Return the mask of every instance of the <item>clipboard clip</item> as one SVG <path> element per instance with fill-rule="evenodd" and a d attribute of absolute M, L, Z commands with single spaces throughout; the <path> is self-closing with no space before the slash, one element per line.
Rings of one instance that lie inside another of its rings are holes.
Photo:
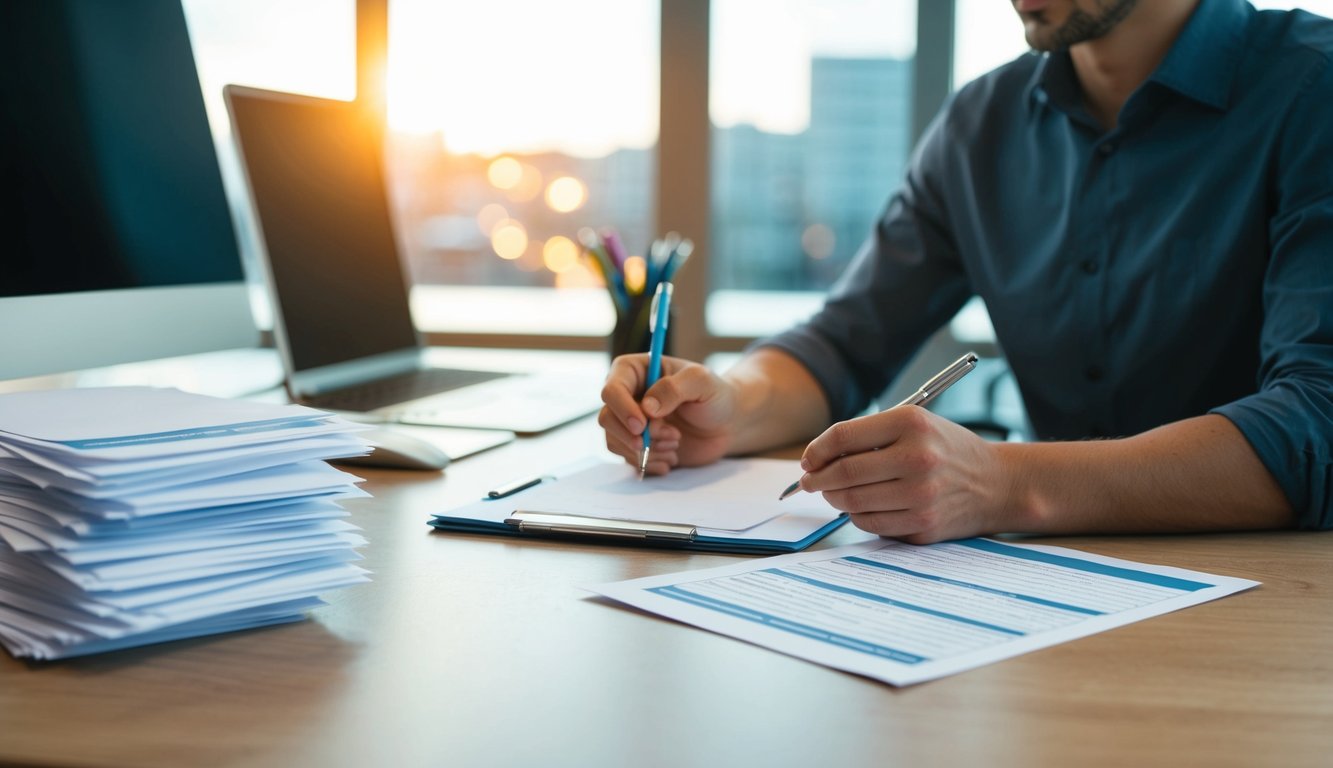
<path fill-rule="evenodd" d="M 515 510 L 504 522 L 519 529 L 523 533 L 583 535 L 683 542 L 693 541 L 697 534 L 697 528 L 686 524 L 656 523 L 585 517 L 573 515 L 526 510 Z"/>

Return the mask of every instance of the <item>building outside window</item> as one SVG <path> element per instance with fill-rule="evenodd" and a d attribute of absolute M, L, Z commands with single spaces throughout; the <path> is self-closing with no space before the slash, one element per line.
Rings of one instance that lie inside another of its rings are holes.
<path fill-rule="evenodd" d="M 861 244 L 904 171 L 911 144 L 910 117 L 916 10 L 911 0 L 893 2 L 714 0 L 711 7 L 712 239 L 707 329 L 718 335 L 752 336 L 775 332 L 809 314 Z"/>

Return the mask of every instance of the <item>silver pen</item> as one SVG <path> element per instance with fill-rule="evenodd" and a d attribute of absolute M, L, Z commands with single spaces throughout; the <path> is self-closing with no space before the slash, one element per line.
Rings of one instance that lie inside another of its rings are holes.
<path fill-rule="evenodd" d="M 968 352 L 926 382 L 911 395 L 896 405 L 895 408 L 910 405 L 924 406 L 976 367 L 979 357 L 973 352 Z M 784 500 L 800 490 L 800 479 L 780 493 L 779 500 Z"/>

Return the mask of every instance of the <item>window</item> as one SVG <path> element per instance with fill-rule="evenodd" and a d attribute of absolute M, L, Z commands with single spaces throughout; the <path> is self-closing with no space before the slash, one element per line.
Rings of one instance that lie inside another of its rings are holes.
<path fill-rule="evenodd" d="M 863 241 L 893 190 L 900 182 L 911 146 L 910 127 L 916 5 L 910 0 L 880 2 L 792 0 L 713 0 L 709 113 L 712 121 L 712 243 L 707 328 L 716 335 L 749 336 L 775 332 L 808 315 Z"/>
<path fill-rule="evenodd" d="M 222 98 L 222 86 L 233 83 L 347 100 L 355 97 L 355 0 L 182 0 L 211 124 L 216 133 L 229 133 L 227 114 Z"/>
<path fill-rule="evenodd" d="M 389 4 L 387 102 L 389 177 L 400 237 L 415 284 L 414 309 L 419 327 L 432 331 L 599 335 L 609 332 L 613 316 L 607 294 L 581 256 L 576 233 L 580 227 L 614 227 L 632 251 L 644 249 L 652 235 L 652 197 L 658 117 L 658 4 L 647 0 L 572 0 L 555 4 L 538 0 L 497 0 L 487 3 L 441 3 L 430 0 L 393 0 Z"/>
<path fill-rule="evenodd" d="M 1012 60 L 1028 50 L 1021 22 L 1011 3 L 994 0 L 957 0 L 954 54 L 954 89 L 958 88 L 985 73 Z"/>
<path fill-rule="evenodd" d="M 230 133 L 230 124 L 221 89 L 230 83 L 346 100 L 356 96 L 356 0 L 182 0 L 206 108 L 247 274 L 257 281 L 257 234 L 239 161 Z M 251 297 L 259 328 L 272 328 L 266 293 L 256 285 Z"/>

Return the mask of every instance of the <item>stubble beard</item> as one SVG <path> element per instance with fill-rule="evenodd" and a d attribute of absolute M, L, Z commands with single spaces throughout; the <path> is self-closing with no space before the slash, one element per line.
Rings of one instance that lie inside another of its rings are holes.
<path fill-rule="evenodd" d="M 1073 45 L 1102 37 L 1117 25 L 1134 9 L 1138 0 L 1097 0 L 1098 11 L 1095 15 L 1075 6 L 1068 18 L 1058 27 L 1043 34 L 1043 30 L 1027 35 L 1028 44 L 1034 49 L 1041 51 L 1054 51 L 1066 49 Z"/>

